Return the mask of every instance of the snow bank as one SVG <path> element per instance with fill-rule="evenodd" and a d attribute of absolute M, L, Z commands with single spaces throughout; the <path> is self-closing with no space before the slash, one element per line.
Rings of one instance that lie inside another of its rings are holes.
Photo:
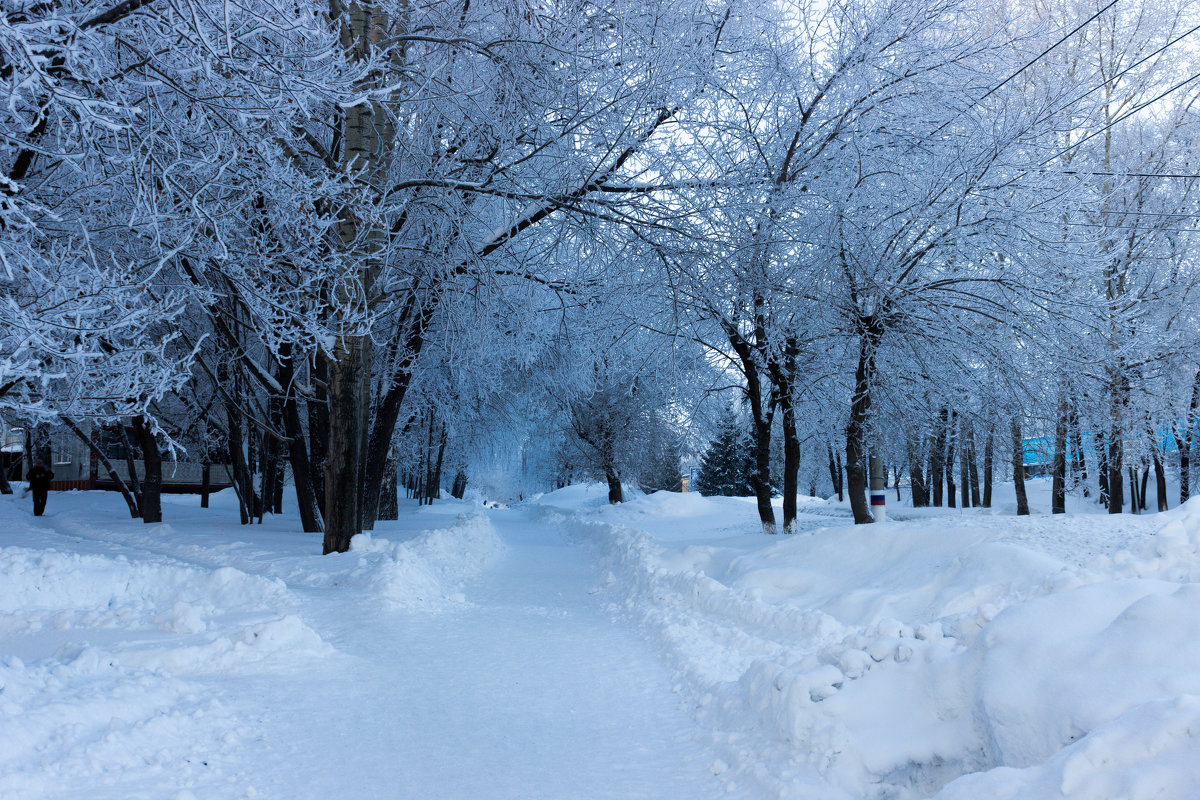
<path fill-rule="evenodd" d="M 12 497 L 0 497 L 0 572 L 0 797 L 250 797 L 256 776 L 246 771 L 241 753 L 255 743 L 260 718 L 247 718 L 213 698 L 233 691 L 260 695 L 292 674 L 323 681 L 352 671 L 352 656 L 337 652 L 322 636 L 341 643 L 346 635 L 345 615 L 312 614 L 327 598 L 340 597 L 355 609 L 369 608 L 371 598 L 404 608 L 435 610 L 462 603 L 461 584 L 500 557 L 504 548 L 486 518 L 461 516 L 434 530 L 414 532 L 445 515 L 417 515 L 390 531 L 400 542 L 360 535 L 346 554 L 320 556 L 320 538 L 297 533 L 292 521 L 241 528 L 231 518 L 180 506 L 170 524 L 147 525 L 126 519 L 118 497 L 91 493 L 57 493 L 50 514 L 37 520 Z"/>
<path fill-rule="evenodd" d="M 283 581 L 250 575 L 233 568 L 206 570 L 179 564 L 144 562 L 132 563 L 123 557 L 107 557 L 11 547 L 0 549 L 0 613 L 5 614 L 1 623 L 8 632 L 34 631 L 46 626 L 62 629 L 76 627 L 105 628 L 151 628 L 180 633 L 202 633 L 219 610 L 270 610 L 289 606 L 293 602 Z"/>
<path fill-rule="evenodd" d="M 364 533 L 353 538 L 348 558 L 355 562 L 345 575 L 348 580 L 359 584 L 398 606 L 431 610 L 466 603 L 461 590 L 464 583 L 498 561 L 505 551 L 505 546 L 486 517 L 481 515 L 460 515 L 453 526 L 424 532 L 411 540 L 394 542 Z"/>
<path fill-rule="evenodd" d="M 1200 586 L 1200 499 L 1166 516 L 1127 519 L 1122 535 L 1129 548 L 1077 562 L 1063 555 L 1062 532 L 1085 540 L 1092 519 L 974 521 L 969 517 L 854 527 L 820 528 L 793 537 L 756 536 L 753 509 L 736 499 L 673 495 L 639 498 L 620 508 L 596 508 L 577 489 L 575 498 L 544 498 L 542 516 L 598 548 L 622 609 L 642 619 L 677 667 L 682 687 L 732 769 L 729 780 L 750 780 L 780 794 L 851 797 L 1021 798 L 1196 797 L 1200 790 Z"/>
<path fill-rule="evenodd" d="M 207 699 L 196 681 L 292 668 L 305 656 L 327 655 L 332 649 L 295 615 L 296 600 L 282 581 L 251 575 L 234 568 L 206 569 L 167 560 L 133 561 L 120 557 L 9 547 L 0 548 L 0 746 L 0 797 L 50 797 L 60 775 L 65 783 L 77 783 L 82 775 L 98 791 L 102 786 L 113 796 L 134 796 L 137 792 L 127 784 L 129 775 L 171 775 L 189 785 L 192 771 L 198 783 L 211 782 L 214 773 L 206 766 L 235 743 L 240 725 L 230 712 Z"/>

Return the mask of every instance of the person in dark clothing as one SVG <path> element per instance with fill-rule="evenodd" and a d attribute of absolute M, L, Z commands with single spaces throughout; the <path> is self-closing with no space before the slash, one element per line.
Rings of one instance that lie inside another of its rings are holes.
<path fill-rule="evenodd" d="M 38 462 L 27 474 L 28 485 L 33 495 L 34 511 L 34 516 L 41 516 L 45 509 L 50 486 L 54 473 L 46 468 L 42 462 Z"/>

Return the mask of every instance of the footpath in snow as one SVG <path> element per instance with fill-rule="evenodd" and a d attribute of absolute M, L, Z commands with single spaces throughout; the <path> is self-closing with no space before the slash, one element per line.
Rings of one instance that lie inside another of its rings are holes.
<path fill-rule="evenodd" d="M 277 522 L 252 527 L 230 526 L 228 509 L 206 512 L 176 503 L 166 509 L 170 522 L 150 526 L 120 518 L 120 499 L 108 494 L 54 495 L 49 515 L 37 520 L 13 497 L 0 504 L 0 798 L 634 798 L 725 797 L 657 653 L 633 627 L 616 623 L 604 609 L 588 550 L 567 543 L 552 527 L 529 524 L 527 511 L 490 511 L 454 503 L 417 513 L 357 540 L 351 554 L 321 557 L 319 538 L 290 532 Z"/>
<path fill-rule="evenodd" d="M 449 501 L 427 508 L 405 507 L 402 519 L 356 540 L 350 553 L 322 558 L 316 537 L 297 533 L 290 515 L 243 528 L 225 503 L 203 512 L 192 498 L 172 498 L 163 525 L 130 521 L 118 496 L 100 493 L 54 494 L 47 518 L 30 517 L 27 499 L 0 497 L 0 797 L 29 798 L 748 798 L 980 800 L 984 798 L 1196 798 L 1200 790 L 1200 500 L 1164 515 L 1109 517 L 1082 503 L 1065 517 L 1017 517 L 1002 503 L 993 512 L 895 509 L 888 525 L 849 527 L 845 505 L 815 499 L 803 504 L 799 535 L 767 537 L 757 532 L 753 501 L 662 493 L 610 508 L 600 487 L 571 487 L 510 510 Z"/>

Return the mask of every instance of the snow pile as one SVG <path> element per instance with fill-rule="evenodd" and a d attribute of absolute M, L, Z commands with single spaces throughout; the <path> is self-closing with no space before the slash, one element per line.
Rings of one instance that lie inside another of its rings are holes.
<path fill-rule="evenodd" d="M 193 776 L 198 784 L 220 785 L 212 766 L 239 740 L 239 724 L 231 712 L 208 699 L 197 681 L 292 669 L 306 656 L 320 658 L 333 650 L 295 614 L 297 601 L 282 581 L 248 574 L 235 568 L 206 569 L 167 560 L 131 561 L 125 558 L 14 547 L 0 548 L 0 737 L 0 797 L 41 797 L 59 775 L 76 782 L 83 775 L 94 788 L 132 797 L 127 775 L 135 773 L 154 783 L 154 775 Z"/>
<path fill-rule="evenodd" d="M 462 515 L 449 527 L 426 531 L 410 540 L 397 542 L 376 538 L 367 532 L 352 538 L 350 553 L 343 557 L 356 561 L 346 575 L 346 580 L 363 586 L 399 607 L 427 610 L 467 603 L 461 590 L 464 582 L 477 575 L 499 560 L 506 548 L 486 516 Z"/>
<path fill-rule="evenodd" d="M 280 519 L 272 526 L 236 526 L 236 517 L 180 506 L 169 525 L 126 520 L 118 498 L 103 493 L 56 493 L 48 516 L 36 520 L 12 497 L 0 498 L 0 579 L 0 779 L 0 797 L 146 797 L 251 797 L 261 780 L 241 754 L 262 739 L 263 716 L 277 711 L 279 700 L 244 707 L 246 697 L 288 696 L 289 681 L 325 685 L 361 667 L 353 653 L 337 651 L 323 636 L 354 652 L 354 630 L 374 636 L 381 609 L 364 600 L 381 599 L 390 607 L 425 611 L 462 605 L 461 584 L 500 558 L 505 549 L 486 517 L 421 513 L 383 530 L 400 542 L 360 535 L 349 553 L 320 556 L 320 537 L 297 533 L 292 520 Z M 316 611 L 332 601 L 339 612 Z"/>
<path fill-rule="evenodd" d="M 248 574 L 232 567 L 209 570 L 173 563 L 131 562 L 126 559 L 12 547 L 0 549 L 0 636 L 31 635 L 47 629 L 65 632 L 60 638 L 70 640 L 72 630 L 111 630 L 142 634 L 140 641 L 123 643 L 120 662 L 173 672 L 224 670 L 262 660 L 281 652 L 321 652 L 326 648 L 317 635 L 287 611 L 294 610 L 295 601 L 283 581 Z M 191 636 L 168 641 L 155 633 Z"/>
<path fill-rule="evenodd" d="M 623 507 L 599 509 L 575 497 L 544 497 L 543 517 L 598 546 L 625 611 L 640 617 L 661 641 L 683 680 L 681 687 L 730 768 L 729 781 L 745 779 L 785 796 L 863 797 L 1017 798 L 1200 797 L 1200 585 L 1200 499 L 1168 515 L 1128 520 L 1121 540 L 1133 546 L 1078 563 L 1062 557 L 1057 538 L 1038 547 L 1042 530 L 1087 538 L 1088 517 L 981 524 L 956 516 L 877 526 L 822 528 L 788 538 L 756 536 L 753 509 L 740 500 L 673 495 L 642 497 Z M 823 507 L 809 524 L 829 524 Z"/>
<path fill-rule="evenodd" d="M 28 663 L 13 655 L 0 656 L 0 741 L 0 797 L 27 798 L 55 796 L 56 787 L 88 786 L 90 796 L 171 796 L 170 788 L 211 782 L 221 752 L 231 749 L 240 739 L 238 722 L 234 715 L 183 680 L 125 665 L 104 650 L 89 646 L 64 647 L 56 656 Z M 128 780 L 131 773 L 143 777 L 136 790 Z M 160 793 L 144 792 L 146 782 Z"/>

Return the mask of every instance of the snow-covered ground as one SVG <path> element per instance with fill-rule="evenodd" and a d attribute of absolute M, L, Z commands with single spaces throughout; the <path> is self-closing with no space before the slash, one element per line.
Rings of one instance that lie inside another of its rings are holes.
<path fill-rule="evenodd" d="M 54 492 L 45 518 L 33 518 L 27 498 L 0 497 L 0 797 L 5 798 L 745 798 L 1196 798 L 1200 788 L 1200 500 L 1164 515 L 1108 517 L 1081 500 L 1067 516 L 1016 518 L 1003 500 L 993 512 L 893 509 L 887 525 L 852 527 L 844 504 L 807 499 L 797 536 L 758 534 L 753 501 L 661 493 L 609 508 L 601 487 L 571 487 L 508 510 L 448 500 L 426 509 L 409 506 L 346 554 L 322 557 L 318 537 L 300 533 L 290 514 L 243 528 L 224 496 L 202 511 L 194 497 L 169 498 L 162 525 L 129 520 L 118 495 Z"/>

